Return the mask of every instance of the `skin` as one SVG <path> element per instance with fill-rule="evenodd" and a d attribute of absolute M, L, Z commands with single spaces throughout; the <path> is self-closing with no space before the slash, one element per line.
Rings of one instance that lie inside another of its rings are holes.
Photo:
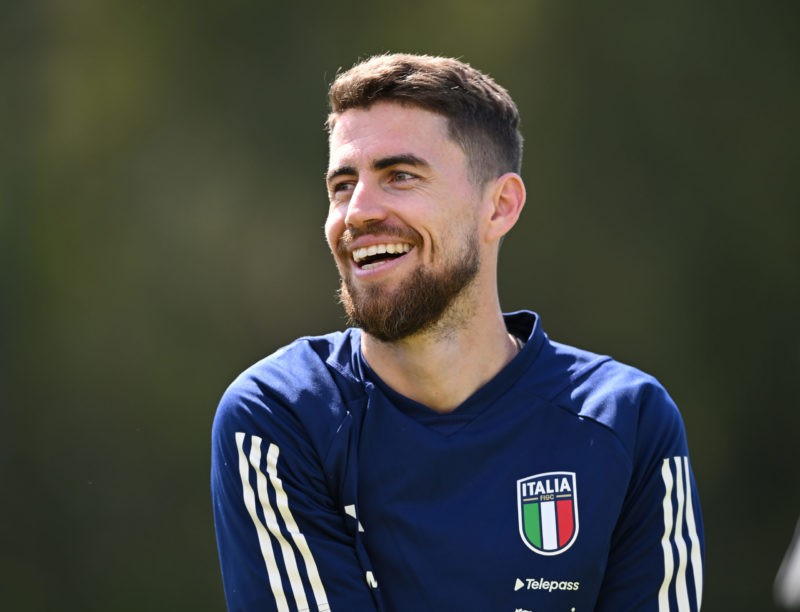
<path fill-rule="evenodd" d="M 462 257 L 469 235 L 477 236 L 480 266 L 476 277 L 458 296 L 433 327 L 394 342 L 384 342 L 366 333 L 362 334 L 362 352 L 369 365 L 391 388 L 439 413 L 451 412 L 493 377 L 513 358 L 518 349 L 504 327 L 497 289 L 497 262 L 500 239 L 515 225 L 525 201 L 525 187 L 518 174 L 506 173 L 478 188 L 471 179 L 465 153 L 447 134 L 445 117 L 420 108 L 381 101 L 368 108 L 348 110 L 338 116 L 329 141 L 329 166 L 326 179 L 330 203 L 325 232 L 340 274 L 361 290 L 378 290 L 385 298 L 401 301 L 397 286 L 418 266 L 445 273 L 456 257 Z M 368 269 L 358 267 L 351 256 L 358 247 L 399 242 L 411 244 L 411 250 L 398 258 Z M 358 236 L 344 248 L 337 248 L 349 228 Z M 402 237 L 371 228 L 376 224 L 397 228 Z"/>

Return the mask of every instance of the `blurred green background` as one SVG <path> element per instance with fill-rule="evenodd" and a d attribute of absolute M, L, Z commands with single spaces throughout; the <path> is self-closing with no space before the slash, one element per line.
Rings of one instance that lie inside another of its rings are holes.
<path fill-rule="evenodd" d="M 704 507 L 708 547 L 705 610 L 772 610 L 772 581 L 800 513 L 800 412 L 794 384 L 800 369 L 799 299 L 800 11 L 796 2 L 640 3 L 409 1 L 404 4 L 141 1 L 5 2 L 0 9 L 0 466 L 1 494 L 0 607 L 4 610 L 224 610 L 208 493 L 209 429 L 219 396 L 238 371 L 296 336 L 342 328 L 335 270 L 323 242 L 326 87 L 338 69 L 377 51 L 409 51 L 458 56 L 497 78 L 519 102 L 526 141 L 524 172 L 530 195 L 522 220 L 506 242 L 500 267 L 504 308 L 535 308 L 552 337 L 634 363 L 661 378 L 683 411 Z"/>

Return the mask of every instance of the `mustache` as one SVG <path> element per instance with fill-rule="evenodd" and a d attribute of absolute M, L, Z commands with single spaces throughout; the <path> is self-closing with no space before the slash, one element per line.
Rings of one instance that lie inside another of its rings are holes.
<path fill-rule="evenodd" d="M 341 255 L 346 255 L 349 253 L 351 244 L 360 237 L 372 235 L 378 235 L 400 238 L 404 241 L 416 246 L 422 242 L 421 234 L 410 228 L 406 228 L 388 224 L 384 222 L 369 223 L 360 228 L 352 227 L 347 227 L 337 241 L 337 252 Z"/>

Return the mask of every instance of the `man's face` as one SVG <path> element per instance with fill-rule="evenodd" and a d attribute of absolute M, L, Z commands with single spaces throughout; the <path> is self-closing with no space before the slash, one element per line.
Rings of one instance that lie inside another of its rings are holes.
<path fill-rule="evenodd" d="M 441 320 L 474 279 L 480 267 L 477 227 L 479 193 L 468 175 L 468 163 L 462 150 L 447 134 L 446 119 L 435 113 L 411 106 L 383 102 L 366 109 L 351 109 L 338 116 L 330 138 L 330 156 L 327 182 L 330 206 L 325 232 L 341 276 L 340 297 L 351 322 L 379 340 L 394 341 L 425 331 Z"/>

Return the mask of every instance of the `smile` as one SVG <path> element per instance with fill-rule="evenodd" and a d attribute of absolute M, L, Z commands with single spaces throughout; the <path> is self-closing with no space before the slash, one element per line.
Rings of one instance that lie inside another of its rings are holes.
<path fill-rule="evenodd" d="M 409 252 L 412 248 L 411 244 L 403 243 L 387 243 L 373 245 L 356 249 L 352 253 L 353 260 L 361 269 L 369 269 L 377 266 L 389 260 L 397 258 Z"/>

